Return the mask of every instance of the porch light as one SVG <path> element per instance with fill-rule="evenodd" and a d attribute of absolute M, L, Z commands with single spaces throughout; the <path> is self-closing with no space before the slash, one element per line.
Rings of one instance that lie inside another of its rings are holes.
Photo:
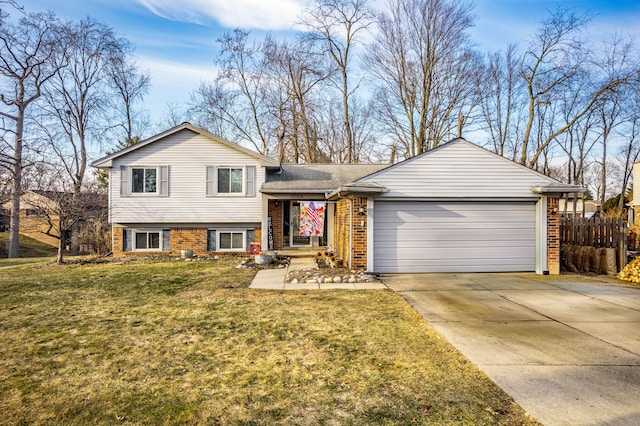
<path fill-rule="evenodd" d="M 366 214 L 365 207 L 363 206 L 359 206 L 358 214 L 361 216 L 365 216 Z"/>

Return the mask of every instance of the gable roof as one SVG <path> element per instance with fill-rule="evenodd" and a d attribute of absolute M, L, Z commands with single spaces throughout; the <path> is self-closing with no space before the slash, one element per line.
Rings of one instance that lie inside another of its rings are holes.
<path fill-rule="evenodd" d="M 183 130 L 188 130 L 200 135 L 204 136 L 219 143 L 254 157 L 260 160 L 261 164 L 266 167 L 279 167 L 279 162 L 261 154 L 215 135 L 203 129 L 186 122 L 181 124 L 149 138 L 115 152 L 107 155 L 93 162 L 91 165 L 98 168 L 109 168 L 112 164 L 112 160 L 144 147 L 151 144 L 158 142 L 167 137 Z"/>
<path fill-rule="evenodd" d="M 491 197 L 510 198 L 527 197 L 560 192 L 581 192 L 580 186 L 563 184 L 554 179 L 492 152 L 461 138 L 457 138 L 439 147 L 393 165 L 367 176 L 358 179 L 356 183 L 374 183 L 390 189 L 382 197 L 469 198 L 482 198 Z"/>
<path fill-rule="evenodd" d="M 266 179 L 260 190 L 263 193 L 319 193 L 326 194 L 343 185 L 388 167 L 384 164 L 282 164 L 280 171 L 268 173 Z"/>

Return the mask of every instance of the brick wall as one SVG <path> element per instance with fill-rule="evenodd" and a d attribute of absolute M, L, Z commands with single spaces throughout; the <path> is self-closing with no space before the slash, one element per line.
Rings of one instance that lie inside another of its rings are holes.
<path fill-rule="evenodd" d="M 198 256 L 204 256 L 209 254 L 207 251 L 207 228 L 183 228 L 171 228 L 170 233 L 170 253 L 176 255 L 180 255 L 182 250 L 193 250 L 194 254 Z"/>
<path fill-rule="evenodd" d="M 547 269 L 551 275 L 556 275 L 560 274 L 560 213 L 558 210 L 554 215 L 553 212 L 554 207 L 557 208 L 559 203 L 558 199 L 548 198 L 547 201 Z"/>
<path fill-rule="evenodd" d="M 274 250 L 281 250 L 283 247 L 283 206 L 284 202 L 281 200 L 268 200 L 268 214 L 272 219 L 272 223 L 274 243 Z M 263 247 L 262 250 L 268 250 L 268 247 Z M 269 232 L 266 229 L 265 232 Z M 259 238 L 258 241 L 262 241 Z"/>
<path fill-rule="evenodd" d="M 112 226 L 112 240 L 113 244 L 112 248 L 113 256 L 122 256 L 126 253 L 123 250 L 123 227 Z"/>
<path fill-rule="evenodd" d="M 343 259 L 343 263 L 348 267 L 354 269 L 367 269 L 367 197 L 354 197 L 353 199 L 345 200 L 341 200 L 336 203 L 334 227 L 335 243 L 337 256 Z M 359 215 L 361 205 L 364 209 L 365 215 Z"/>
<path fill-rule="evenodd" d="M 356 269 L 367 269 L 367 222 L 368 218 L 367 205 L 367 197 L 354 197 L 352 206 L 353 212 L 352 245 L 352 251 L 351 268 Z M 360 208 L 363 207 L 364 214 L 360 216 Z"/>
<path fill-rule="evenodd" d="M 207 256 L 214 252 L 207 252 L 207 228 L 189 227 L 170 228 L 170 249 L 161 253 L 176 256 L 181 256 L 181 250 L 193 250 L 194 254 L 198 256 Z M 112 228 L 113 234 L 113 256 L 137 255 L 158 254 L 158 252 L 146 252 L 142 251 L 138 252 L 127 252 L 123 251 L 123 227 L 115 226 Z M 254 242 L 261 242 L 261 229 L 255 229 Z M 246 248 L 248 253 L 249 247 Z"/>

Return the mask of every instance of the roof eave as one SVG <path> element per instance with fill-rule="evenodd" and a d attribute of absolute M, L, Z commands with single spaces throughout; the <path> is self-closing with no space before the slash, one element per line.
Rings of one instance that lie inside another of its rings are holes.
<path fill-rule="evenodd" d="M 553 183 L 555 184 L 541 185 L 532 186 L 531 191 L 537 194 L 549 196 L 558 195 L 558 196 L 563 194 L 572 193 L 580 194 L 586 192 L 585 188 L 576 185 L 572 185 L 566 184 L 567 185 Z"/>
<path fill-rule="evenodd" d="M 350 195 L 361 194 L 365 195 L 378 194 L 389 193 L 389 188 L 378 186 L 380 187 L 346 185 L 338 188 L 331 192 L 327 195 L 327 199 L 334 199 L 339 198 L 344 195 Z"/>
<path fill-rule="evenodd" d="M 112 167 L 112 160 L 121 156 L 150 144 L 166 137 L 170 135 L 186 129 L 198 134 L 211 138 L 232 148 L 260 159 L 260 163 L 262 167 L 278 168 L 281 166 L 279 161 L 270 158 L 264 155 L 215 135 L 188 122 L 183 123 L 156 135 L 103 157 L 91 163 L 91 167 L 102 168 L 107 168 Z"/>
<path fill-rule="evenodd" d="M 262 188 L 258 191 L 264 194 L 277 194 L 306 193 L 321 194 L 325 194 L 331 190 L 325 189 L 306 189 L 294 188 L 276 189 Z"/>

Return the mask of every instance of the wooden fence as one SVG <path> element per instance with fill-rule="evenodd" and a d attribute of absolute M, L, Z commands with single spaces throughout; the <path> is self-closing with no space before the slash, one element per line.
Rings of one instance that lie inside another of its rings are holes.
<path fill-rule="evenodd" d="M 618 264 L 620 269 L 626 265 L 627 261 L 627 238 L 628 234 L 627 225 L 623 218 L 619 217 L 596 217 L 589 218 L 575 218 L 565 217 L 561 218 L 560 235 L 561 244 L 568 244 L 580 246 L 592 246 L 598 248 L 613 248 L 617 250 Z"/>

